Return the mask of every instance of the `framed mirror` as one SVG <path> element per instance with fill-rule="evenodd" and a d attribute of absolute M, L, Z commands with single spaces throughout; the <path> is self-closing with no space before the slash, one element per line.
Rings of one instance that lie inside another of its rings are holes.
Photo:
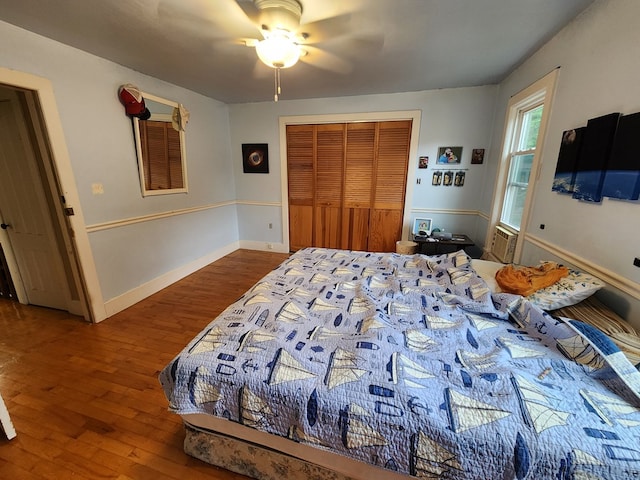
<path fill-rule="evenodd" d="M 141 91 L 146 107 L 150 113 L 150 117 L 144 120 L 134 117 L 134 131 L 142 196 L 182 193 L 188 193 L 185 145 L 185 137 L 184 132 L 174 120 L 174 109 L 179 108 L 178 103 L 155 96 Z"/>

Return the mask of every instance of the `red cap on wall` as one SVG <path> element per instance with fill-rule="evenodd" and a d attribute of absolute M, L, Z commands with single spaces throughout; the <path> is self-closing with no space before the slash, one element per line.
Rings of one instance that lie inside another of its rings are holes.
<path fill-rule="evenodd" d="M 150 114 L 149 110 L 146 108 L 144 100 L 140 91 L 137 87 L 131 84 L 125 84 L 120 87 L 118 92 L 121 103 L 125 106 L 125 111 L 127 115 L 136 117 L 145 120 L 149 118 Z"/>

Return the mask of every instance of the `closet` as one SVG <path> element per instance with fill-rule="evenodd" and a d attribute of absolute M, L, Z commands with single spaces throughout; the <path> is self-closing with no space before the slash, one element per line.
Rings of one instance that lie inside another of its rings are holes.
<path fill-rule="evenodd" d="M 376 251 L 395 251 L 395 243 L 401 237 L 412 120 L 396 121 L 302 125 L 287 125 L 287 154 L 290 251 L 295 251 L 309 246 Z"/>

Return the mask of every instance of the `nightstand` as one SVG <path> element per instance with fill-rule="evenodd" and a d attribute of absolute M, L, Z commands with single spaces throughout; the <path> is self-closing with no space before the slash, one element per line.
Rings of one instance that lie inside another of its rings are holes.
<path fill-rule="evenodd" d="M 431 237 L 414 236 L 413 239 L 418 245 L 418 249 L 419 253 L 430 255 L 435 255 L 449 253 L 475 246 L 474 242 L 465 234 L 452 234 L 452 238 L 449 240 L 438 240 Z"/>

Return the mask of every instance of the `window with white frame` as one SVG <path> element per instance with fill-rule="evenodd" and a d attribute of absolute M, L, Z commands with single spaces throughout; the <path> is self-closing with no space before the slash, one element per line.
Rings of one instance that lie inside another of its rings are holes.
<path fill-rule="evenodd" d="M 491 216 L 491 227 L 487 232 L 487 245 L 492 245 L 495 227 L 500 226 L 514 233 L 519 233 L 526 229 L 533 197 L 534 185 L 541 160 L 540 156 L 556 80 L 559 69 L 556 69 L 509 99 L 506 114 L 504 132 L 496 189 L 494 193 Z M 524 239 L 524 235 L 517 235 L 516 239 L 514 261 L 519 261 Z"/>
<path fill-rule="evenodd" d="M 519 111 L 514 136 L 513 148 L 509 155 L 509 168 L 500 222 L 519 232 L 523 214 L 536 147 L 544 104 L 535 104 Z"/>

